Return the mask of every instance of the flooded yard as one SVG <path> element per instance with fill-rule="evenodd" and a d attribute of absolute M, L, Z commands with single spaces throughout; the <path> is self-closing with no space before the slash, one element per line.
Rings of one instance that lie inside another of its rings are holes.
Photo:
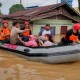
<path fill-rule="evenodd" d="M 29 61 L 27 59 L 20 56 L 15 55 L 13 52 L 5 51 L 7 50 L 1 50 L 0 48 L 0 80 L 80 80 L 80 62 L 71 63 L 63 64 L 47 64 L 39 62 L 35 62 Z M 62 36 L 57 35 L 55 38 L 55 39 L 57 42 L 61 40 L 60 39 Z"/>

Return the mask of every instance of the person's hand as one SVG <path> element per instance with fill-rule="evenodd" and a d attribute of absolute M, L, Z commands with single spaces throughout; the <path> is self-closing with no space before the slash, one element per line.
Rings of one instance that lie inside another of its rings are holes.
<path fill-rule="evenodd" d="M 33 28 L 30 28 L 30 30 L 33 30 Z"/>
<path fill-rule="evenodd" d="M 40 40 L 40 37 L 38 35 L 37 39 Z"/>
<path fill-rule="evenodd" d="M 19 40 L 22 40 L 22 37 L 18 37 Z"/>
<path fill-rule="evenodd" d="M 79 39 L 78 39 L 74 42 L 79 43 Z"/>
<path fill-rule="evenodd" d="M 7 36 L 3 34 L 0 36 L 5 37 Z"/>

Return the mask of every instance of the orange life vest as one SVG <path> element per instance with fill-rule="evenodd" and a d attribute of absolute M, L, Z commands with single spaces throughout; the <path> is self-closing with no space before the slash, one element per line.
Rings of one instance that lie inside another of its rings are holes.
<path fill-rule="evenodd" d="M 1 32 L 0 36 L 0 40 L 5 40 L 5 37 L 3 37 L 3 32 Z"/>
<path fill-rule="evenodd" d="M 72 34 L 69 38 L 69 40 L 76 41 L 78 40 L 78 36 L 76 36 Z"/>
<path fill-rule="evenodd" d="M 27 31 L 22 33 L 23 36 L 29 36 L 30 34 L 30 30 Z"/>
<path fill-rule="evenodd" d="M 4 40 L 5 38 L 3 36 L 3 30 L 1 26 L 0 29 L 0 40 Z"/>
<path fill-rule="evenodd" d="M 0 26 L 0 34 L 1 36 L 2 29 Z"/>
<path fill-rule="evenodd" d="M 3 34 L 5 35 L 9 35 L 4 38 L 7 39 L 8 37 L 9 39 L 11 30 L 8 26 L 7 28 L 3 28 Z"/>

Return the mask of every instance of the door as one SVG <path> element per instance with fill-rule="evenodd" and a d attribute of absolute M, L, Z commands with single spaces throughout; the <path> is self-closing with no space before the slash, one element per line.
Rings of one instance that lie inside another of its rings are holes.
<path fill-rule="evenodd" d="M 67 30 L 67 26 L 61 26 L 61 34 L 66 34 Z"/>

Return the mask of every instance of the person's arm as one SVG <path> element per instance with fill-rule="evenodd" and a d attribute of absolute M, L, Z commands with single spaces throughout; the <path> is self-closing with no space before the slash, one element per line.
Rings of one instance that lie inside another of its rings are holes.
<path fill-rule="evenodd" d="M 51 34 L 52 42 L 56 42 L 54 40 L 54 32 L 51 28 L 50 30 L 51 32 L 50 36 Z"/>
<path fill-rule="evenodd" d="M 10 36 L 11 30 L 12 29 L 8 28 L 7 33 L 3 35 L 3 37 Z"/>
<path fill-rule="evenodd" d="M 27 31 L 31 29 L 29 29 L 21 30 L 17 28 L 16 31 L 18 33 L 22 33 Z"/>
<path fill-rule="evenodd" d="M 43 46 L 43 44 L 42 40 L 37 40 L 39 41 L 39 45 L 42 46 Z"/>
<path fill-rule="evenodd" d="M 42 36 L 42 32 L 43 34 L 44 29 L 41 29 L 38 35 L 38 36 Z"/>

